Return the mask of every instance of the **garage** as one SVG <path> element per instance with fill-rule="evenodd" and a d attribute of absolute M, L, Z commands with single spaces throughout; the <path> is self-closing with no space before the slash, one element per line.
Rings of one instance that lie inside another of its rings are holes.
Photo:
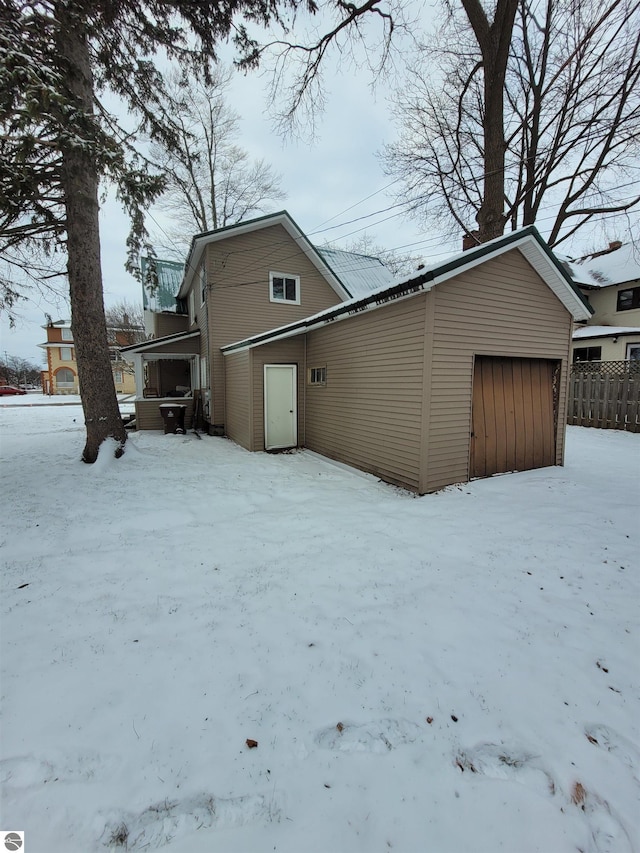
<path fill-rule="evenodd" d="M 521 471 L 553 465 L 556 458 L 556 418 L 557 404 L 554 391 L 560 363 L 549 359 L 537 359 L 476 356 L 474 366 L 472 408 L 472 426 L 470 452 L 470 477 L 484 477 L 511 471 Z"/>

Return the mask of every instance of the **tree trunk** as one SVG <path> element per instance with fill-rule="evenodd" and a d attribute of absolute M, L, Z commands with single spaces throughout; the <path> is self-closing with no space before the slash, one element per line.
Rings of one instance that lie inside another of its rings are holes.
<path fill-rule="evenodd" d="M 497 0 L 493 22 L 489 22 L 480 0 L 461 0 L 462 4 L 475 35 L 482 55 L 484 86 L 483 146 L 484 152 L 483 199 L 476 217 L 479 228 L 479 242 L 485 242 L 503 234 L 506 218 L 504 214 L 505 190 L 505 155 L 506 145 L 504 131 L 504 90 L 508 58 L 518 0 Z"/>
<path fill-rule="evenodd" d="M 72 318 L 71 322 L 78 369 L 80 391 L 86 427 L 86 442 L 82 456 L 83 461 L 91 463 L 96 460 L 100 446 L 106 438 L 112 437 L 120 443 L 116 456 L 122 455 L 126 434 L 116 396 L 109 351 L 103 299 L 98 211 L 98 173 L 90 145 L 81 142 L 82 129 L 71 126 L 68 137 L 61 142 L 62 164 L 62 182 L 66 207 L 67 263 Z M 58 31 L 57 44 L 61 65 L 66 69 L 68 86 L 81 114 L 92 115 L 94 96 L 89 51 L 81 14 L 72 14 L 73 4 L 58 3 L 57 8 Z"/>

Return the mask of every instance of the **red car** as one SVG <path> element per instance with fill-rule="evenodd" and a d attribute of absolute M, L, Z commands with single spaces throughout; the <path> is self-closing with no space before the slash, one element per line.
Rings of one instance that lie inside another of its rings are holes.
<path fill-rule="evenodd" d="M 0 386 L 0 395 L 23 395 L 27 393 L 25 390 L 12 386 L 6 385 L 4 386 Z"/>

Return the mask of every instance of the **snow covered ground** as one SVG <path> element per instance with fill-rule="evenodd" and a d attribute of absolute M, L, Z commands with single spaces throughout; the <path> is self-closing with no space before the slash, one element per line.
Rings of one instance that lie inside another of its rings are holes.
<path fill-rule="evenodd" d="M 24 853 L 86 853 L 127 850 L 178 853 L 496 853 L 630 853 L 640 851 L 640 679 L 638 534 L 640 435 L 569 428 L 566 466 L 497 477 L 418 498 L 305 452 L 277 455 L 251 454 L 221 438 L 132 434 L 123 460 L 103 452 L 94 467 L 78 462 L 84 437 L 80 406 L 27 405 L 29 397 L 0 404 L 2 440 L 2 829 L 26 831 Z"/>

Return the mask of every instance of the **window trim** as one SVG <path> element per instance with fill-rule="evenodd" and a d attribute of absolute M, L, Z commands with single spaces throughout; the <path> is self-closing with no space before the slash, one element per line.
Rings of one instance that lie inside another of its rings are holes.
<path fill-rule="evenodd" d="M 59 367 L 54 373 L 55 386 L 62 389 L 74 388 L 76 381 L 76 375 L 72 369 L 68 367 Z M 71 374 L 71 379 L 66 379 L 62 380 L 59 378 L 65 371 Z"/>
<path fill-rule="evenodd" d="M 324 387 L 327 383 L 327 369 L 325 364 L 313 367 L 309 367 L 307 374 L 307 385 L 315 387 Z"/>
<path fill-rule="evenodd" d="M 629 361 L 633 361 L 640 360 L 640 342 L 630 342 L 632 343 L 627 343 L 626 348 L 625 360 Z M 639 350 L 639 355 L 635 358 L 632 359 L 631 355 L 631 351 L 635 349 Z"/>
<path fill-rule="evenodd" d="M 204 264 L 200 267 L 200 278 L 201 300 L 201 307 L 205 306 L 207 291 L 206 268 Z"/>
<path fill-rule="evenodd" d="M 62 327 L 61 330 L 61 340 L 66 342 L 69 341 L 73 342 L 73 334 L 71 329 Z"/>
<path fill-rule="evenodd" d="M 617 291 L 616 304 L 616 311 L 618 312 L 637 309 L 640 308 L 640 286 L 636 286 L 634 287 L 625 287 Z M 628 306 L 621 307 L 621 295 L 631 293 L 631 300 Z"/>
<path fill-rule="evenodd" d="M 577 364 L 598 361 L 598 362 L 602 360 L 602 346 L 593 345 L 595 346 L 574 347 L 572 357 L 572 363 Z M 595 351 L 598 350 L 598 358 L 594 358 L 590 357 L 590 351 Z M 578 358 L 578 352 L 586 352 L 586 358 Z"/>
<path fill-rule="evenodd" d="M 288 273 L 276 272 L 274 271 L 269 273 L 269 301 L 279 304 L 300 305 L 300 276 Z M 283 298 L 274 297 L 274 281 L 277 279 L 282 279 L 284 283 L 288 280 L 294 281 L 296 298 L 293 300 L 286 298 L 286 284 L 282 287 L 285 294 Z"/>

